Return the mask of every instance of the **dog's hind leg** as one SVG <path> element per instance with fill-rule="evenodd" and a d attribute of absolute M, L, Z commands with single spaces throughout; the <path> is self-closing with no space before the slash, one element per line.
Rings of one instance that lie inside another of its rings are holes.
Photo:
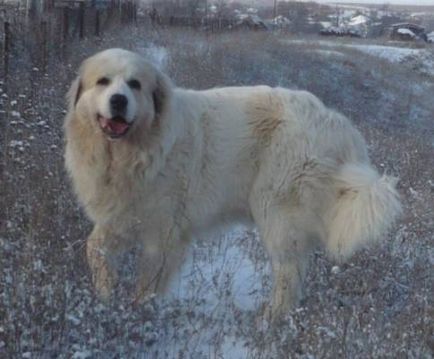
<path fill-rule="evenodd" d="M 318 215 L 324 195 L 304 180 L 302 173 L 294 180 L 287 176 L 283 181 L 279 181 L 277 176 L 271 176 L 264 172 L 256 181 L 250 197 L 250 203 L 252 214 L 271 262 L 274 279 L 272 297 L 271 316 L 274 321 L 282 316 L 299 303 L 303 295 L 303 285 L 310 252 L 315 245 L 325 236 L 325 228 L 322 218 Z"/>
<path fill-rule="evenodd" d="M 318 235 L 315 231 L 315 224 L 310 222 L 309 218 L 303 213 L 288 207 L 278 206 L 267 207 L 267 216 L 257 221 L 261 237 L 268 253 L 271 261 L 273 276 L 273 284 L 271 308 L 271 319 L 276 320 L 293 308 L 298 305 L 303 297 L 304 282 L 309 254 L 315 239 Z"/>

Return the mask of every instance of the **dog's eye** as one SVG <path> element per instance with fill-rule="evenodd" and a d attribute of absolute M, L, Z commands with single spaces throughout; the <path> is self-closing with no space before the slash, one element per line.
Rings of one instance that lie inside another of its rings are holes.
<path fill-rule="evenodd" d="M 103 77 L 97 80 L 97 85 L 106 86 L 110 83 L 110 79 L 107 78 L 107 77 Z"/>
<path fill-rule="evenodd" d="M 135 79 L 133 79 L 128 81 L 128 86 L 133 89 L 138 90 L 142 89 L 141 88 L 141 85 L 139 81 Z"/>

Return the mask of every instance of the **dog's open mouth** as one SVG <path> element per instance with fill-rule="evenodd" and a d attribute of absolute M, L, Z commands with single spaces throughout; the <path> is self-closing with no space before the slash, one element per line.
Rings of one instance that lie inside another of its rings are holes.
<path fill-rule="evenodd" d="M 98 121 L 100 126 L 104 133 L 105 133 L 112 138 L 119 138 L 125 135 L 128 131 L 131 125 L 121 116 L 117 116 L 110 118 L 106 118 L 98 114 Z"/>

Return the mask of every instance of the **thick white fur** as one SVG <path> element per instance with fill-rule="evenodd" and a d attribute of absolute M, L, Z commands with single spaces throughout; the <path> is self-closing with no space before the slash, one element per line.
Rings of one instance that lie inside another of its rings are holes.
<path fill-rule="evenodd" d="M 181 264 L 185 246 L 192 235 L 222 223 L 242 221 L 256 224 L 271 260 L 274 276 L 272 312 L 275 317 L 286 311 L 300 300 L 308 253 L 313 244 L 323 243 L 331 255 L 338 258 L 347 257 L 368 241 L 379 239 L 391 225 L 401 208 L 393 179 L 379 175 L 370 164 L 364 139 L 345 117 L 327 108 L 310 93 L 263 86 L 222 88 L 203 91 L 186 90 L 174 87 L 166 77 L 135 54 L 119 49 L 111 49 L 93 56 L 84 63 L 69 93 L 69 112 L 65 121 L 66 147 L 65 161 L 79 199 L 95 226 L 88 240 L 88 257 L 96 288 L 101 296 L 108 298 L 116 279 L 115 256 L 122 250 L 140 242 L 143 255 L 138 262 L 140 273 L 138 295 L 164 289 L 171 273 Z M 141 80 L 142 90 L 133 94 L 136 104 L 134 126 L 125 137 L 114 141 L 107 139 L 98 126 L 95 117 L 98 110 L 96 105 L 104 101 L 104 92 L 94 84 L 99 75 L 115 79 L 120 87 L 132 76 Z"/>

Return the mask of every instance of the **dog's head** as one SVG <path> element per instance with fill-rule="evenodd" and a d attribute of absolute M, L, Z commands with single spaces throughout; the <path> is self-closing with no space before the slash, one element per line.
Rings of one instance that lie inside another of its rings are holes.
<path fill-rule="evenodd" d="M 170 97 L 171 85 L 168 78 L 143 59 L 140 55 L 126 50 L 118 49 L 109 49 L 96 54 L 84 61 L 80 69 L 78 78 L 74 81 L 68 93 L 67 98 L 69 102 L 69 110 L 78 114 L 78 118 L 83 121 L 88 121 L 90 125 L 101 131 L 110 139 L 124 138 L 129 133 L 138 128 L 150 129 L 157 124 L 160 118 L 166 110 L 167 104 Z"/>

